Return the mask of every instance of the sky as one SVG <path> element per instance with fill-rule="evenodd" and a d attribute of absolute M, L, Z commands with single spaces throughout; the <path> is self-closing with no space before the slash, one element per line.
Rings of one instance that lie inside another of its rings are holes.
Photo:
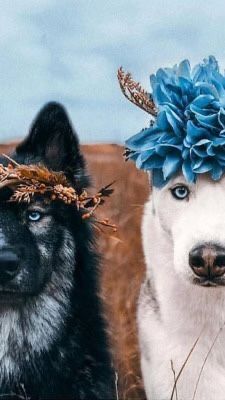
<path fill-rule="evenodd" d="M 120 92 L 116 75 L 119 65 L 131 72 L 136 80 L 140 81 L 145 88 L 149 90 L 149 75 L 160 67 L 173 65 L 187 58 L 194 64 L 211 54 L 216 56 L 223 72 L 225 65 L 225 1 L 215 0 L 211 2 L 204 0 L 134 0 L 63 0 L 0 0 L 0 92 L 1 96 L 0 109 L 0 141 L 3 142 L 23 137 L 28 131 L 30 123 L 44 103 L 51 100 L 59 101 L 66 107 L 82 143 L 106 142 L 123 143 L 125 139 L 139 131 L 148 124 L 148 115 L 127 101 Z"/>

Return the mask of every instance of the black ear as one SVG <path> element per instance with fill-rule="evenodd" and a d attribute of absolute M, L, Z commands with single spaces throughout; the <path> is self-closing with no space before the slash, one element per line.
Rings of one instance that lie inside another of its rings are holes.
<path fill-rule="evenodd" d="M 28 135 L 22 143 L 17 146 L 16 153 L 17 159 L 27 159 L 29 163 L 34 162 L 41 162 L 54 171 L 64 171 L 70 179 L 84 177 L 85 167 L 84 159 L 80 152 L 80 148 L 78 138 L 72 126 L 68 116 L 63 106 L 54 102 L 50 102 L 42 108 L 33 122 Z"/>

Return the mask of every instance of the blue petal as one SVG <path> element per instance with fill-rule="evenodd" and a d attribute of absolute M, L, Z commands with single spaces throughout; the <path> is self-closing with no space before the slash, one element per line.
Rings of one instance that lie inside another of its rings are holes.
<path fill-rule="evenodd" d="M 200 108 L 204 108 L 208 106 L 214 99 L 214 96 L 210 95 L 202 95 L 202 94 L 198 96 L 193 100 L 190 107 L 196 106 L 196 107 Z"/>
<path fill-rule="evenodd" d="M 213 115 L 206 116 L 202 115 L 196 115 L 196 119 L 200 122 L 202 126 L 215 130 L 218 130 L 218 116 L 217 114 L 213 114 Z"/>
<path fill-rule="evenodd" d="M 165 102 L 169 102 L 170 100 L 170 99 L 162 89 L 162 87 L 158 84 L 156 84 L 154 88 L 153 97 L 155 104 L 158 105 Z"/>
<path fill-rule="evenodd" d="M 186 148 L 185 147 L 182 151 L 182 156 L 185 161 L 189 156 L 190 154 L 190 149 Z"/>
<path fill-rule="evenodd" d="M 217 112 L 212 108 L 210 108 L 206 109 L 208 108 L 203 109 L 202 107 L 202 109 L 196 106 L 191 104 L 189 108 L 190 108 L 190 111 L 194 114 L 195 118 L 199 119 L 198 118 L 198 116 L 202 117 L 206 117 L 210 115 L 210 114 L 214 114 Z"/>
<path fill-rule="evenodd" d="M 152 174 L 152 182 L 153 186 L 157 187 L 158 188 L 162 188 L 165 184 L 166 182 L 163 176 L 162 170 L 160 169 L 153 169 Z"/>
<path fill-rule="evenodd" d="M 140 168 L 147 170 L 150 170 L 156 168 L 161 168 L 164 160 L 159 156 L 155 154 L 146 159 L 147 160 L 142 161 L 141 156 L 137 161 L 137 167 Z"/>
<path fill-rule="evenodd" d="M 194 159 L 195 158 L 191 157 L 191 161 L 192 169 L 195 167 L 196 169 L 200 167 L 200 165 L 201 167 L 204 161 L 202 158 L 198 157 Z"/>
<path fill-rule="evenodd" d="M 161 131 L 165 131 L 170 129 L 170 124 L 169 124 L 166 111 L 164 109 L 158 114 L 157 119 L 157 125 L 160 129 Z"/>
<path fill-rule="evenodd" d="M 196 145 L 192 147 L 190 151 L 191 157 L 193 160 L 194 156 L 195 155 L 196 155 L 202 159 L 207 158 L 208 156 L 207 149 Z"/>
<path fill-rule="evenodd" d="M 225 110 L 222 108 L 220 108 L 220 110 L 218 114 L 218 118 L 219 122 L 224 130 L 225 126 Z"/>
<path fill-rule="evenodd" d="M 212 162 L 210 160 L 202 162 L 200 166 L 196 165 L 198 164 L 192 166 L 194 172 L 197 173 L 205 173 L 211 170 L 212 170 Z"/>
<path fill-rule="evenodd" d="M 214 56 L 209 56 L 208 59 L 204 59 L 202 64 L 199 64 L 194 68 L 193 73 L 193 80 L 196 81 L 207 81 L 208 77 L 214 72 L 212 71 L 218 71 L 218 65 L 217 61 Z"/>
<path fill-rule="evenodd" d="M 154 146 L 151 150 L 142 151 L 140 154 L 139 152 L 140 156 L 138 160 L 139 163 L 142 163 L 149 159 L 151 157 L 155 155 L 156 154 Z"/>
<path fill-rule="evenodd" d="M 177 153 L 182 154 L 180 153 L 182 149 L 182 145 L 176 144 L 172 145 L 174 144 L 163 143 L 163 144 L 156 145 L 155 149 L 157 154 L 158 154 L 162 157 L 166 157 L 166 155 L 172 152 L 179 152 Z"/>
<path fill-rule="evenodd" d="M 167 119 L 169 123 L 172 128 L 174 133 L 178 136 L 181 136 L 182 129 L 183 123 L 182 121 L 176 113 L 171 109 L 167 106 L 165 107 Z"/>
<path fill-rule="evenodd" d="M 210 68 L 211 71 L 215 72 L 219 72 L 219 69 L 218 62 L 214 56 L 212 55 L 211 54 L 208 58 L 204 59 L 204 64 L 205 62 L 206 67 Z"/>
<path fill-rule="evenodd" d="M 131 150 L 137 150 L 141 149 L 144 145 L 149 143 L 149 140 L 150 142 L 154 134 L 160 135 L 159 134 L 158 128 L 146 128 L 148 129 L 144 129 L 137 134 L 128 139 L 125 143 L 125 146 Z"/>
<path fill-rule="evenodd" d="M 189 80 L 183 77 L 179 77 L 178 81 L 180 86 L 182 90 L 182 96 L 186 95 L 189 96 L 193 89 L 193 83 Z M 184 101 L 183 102 L 184 104 Z"/>
<path fill-rule="evenodd" d="M 179 64 L 178 71 L 178 75 L 181 77 L 183 77 L 189 80 L 191 79 L 191 69 L 189 60 L 184 60 Z"/>
<path fill-rule="evenodd" d="M 192 169 L 190 159 L 189 161 L 188 159 L 184 161 L 182 167 L 182 171 L 185 178 L 188 182 L 194 182 L 195 180 L 195 175 Z"/>
<path fill-rule="evenodd" d="M 218 165 L 214 165 L 213 169 L 211 173 L 212 179 L 215 180 L 219 180 L 221 177 L 223 173 L 223 169 L 220 165 L 216 164 Z"/>
<path fill-rule="evenodd" d="M 217 162 L 218 162 L 220 166 L 224 168 L 225 166 L 225 156 L 223 157 L 217 157 Z"/>
<path fill-rule="evenodd" d="M 216 154 L 216 151 L 214 150 L 216 150 L 212 142 L 208 147 L 207 150 L 207 154 L 212 157 L 213 156 L 217 155 Z"/>
<path fill-rule="evenodd" d="M 209 133 L 206 129 L 206 128 L 200 126 L 200 127 L 195 124 L 191 121 L 188 121 L 187 124 L 187 134 L 186 138 L 189 143 L 194 143 L 202 139 L 203 138 L 207 138 L 209 137 Z"/>
<path fill-rule="evenodd" d="M 179 170 L 181 166 L 182 162 L 179 154 L 171 154 L 167 155 L 165 160 L 163 164 L 163 169 L 162 167 L 163 174 L 165 181 L 168 177 L 169 178 Z"/>
<path fill-rule="evenodd" d="M 211 83 L 205 82 L 198 82 L 195 84 L 195 88 L 198 89 L 199 93 L 200 96 L 202 94 L 207 95 L 211 95 L 217 100 L 219 99 L 219 95 L 217 90 L 214 85 L 210 82 Z"/>
<path fill-rule="evenodd" d="M 214 137 L 213 139 L 212 137 L 212 142 L 213 146 L 217 147 L 220 146 L 220 147 L 225 145 L 225 137 Z"/>

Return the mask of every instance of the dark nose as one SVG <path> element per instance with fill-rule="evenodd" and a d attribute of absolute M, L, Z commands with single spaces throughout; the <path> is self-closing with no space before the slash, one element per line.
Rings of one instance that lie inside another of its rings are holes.
<path fill-rule="evenodd" d="M 192 269 L 197 276 L 208 279 L 212 279 L 217 277 L 221 277 L 225 272 L 225 248 L 217 245 L 211 244 L 206 244 L 193 248 L 189 254 L 189 264 Z"/>
<path fill-rule="evenodd" d="M 19 260 L 17 255 L 9 248 L 5 249 L 1 249 L 0 252 L 0 284 L 4 284 L 13 279 L 16 275 L 18 271 L 19 264 Z"/>

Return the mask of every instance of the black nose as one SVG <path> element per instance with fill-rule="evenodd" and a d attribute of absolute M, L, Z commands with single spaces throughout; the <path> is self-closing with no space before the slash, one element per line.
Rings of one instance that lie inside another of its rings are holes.
<path fill-rule="evenodd" d="M 19 264 L 19 260 L 17 255 L 10 249 L 3 249 L 1 250 L 0 251 L 0 284 L 4 284 L 13 279 L 16 275 L 18 271 Z"/>
<path fill-rule="evenodd" d="M 197 276 L 208 279 L 212 279 L 217 277 L 221 277 L 225 272 L 225 248 L 212 244 L 207 244 L 193 248 L 189 254 L 189 264 L 192 269 Z"/>

